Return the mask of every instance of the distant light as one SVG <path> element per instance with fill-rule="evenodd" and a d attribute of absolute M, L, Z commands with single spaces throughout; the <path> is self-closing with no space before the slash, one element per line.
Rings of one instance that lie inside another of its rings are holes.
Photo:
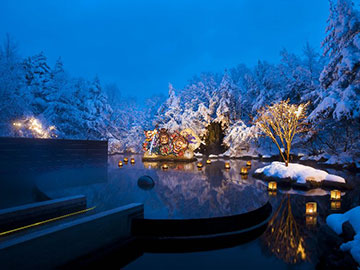
<path fill-rule="evenodd" d="M 247 167 L 250 169 L 252 164 L 250 160 L 246 162 Z"/>
<path fill-rule="evenodd" d="M 245 175 L 249 174 L 248 173 L 248 168 L 246 167 L 242 167 L 240 173 L 240 174 Z"/>
<path fill-rule="evenodd" d="M 207 159 L 206 162 L 206 164 L 211 164 L 211 160 L 209 159 Z"/>
<path fill-rule="evenodd" d="M 197 165 L 197 166 L 200 170 L 203 166 L 202 162 L 198 162 Z"/>
<path fill-rule="evenodd" d="M 276 191 L 277 189 L 277 182 L 273 181 L 272 181 L 268 183 L 268 190 L 271 191 Z"/>
<path fill-rule="evenodd" d="M 118 162 L 118 167 L 122 167 L 123 166 L 123 162 L 121 161 Z"/>
<path fill-rule="evenodd" d="M 126 163 L 128 162 L 128 158 L 126 157 L 122 160 Z"/>
<path fill-rule="evenodd" d="M 167 170 L 169 168 L 167 164 L 166 163 L 162 165 L 162 169 L 165 170 Z"/>
<path fill-rule="evenodd" d="M 135 159 L 133 158 L 131 158 L 130 163 L 133 164 L 135 163 Z"/>
<path fill-rule="evenodd" d="M 230 169 L 230 163 L 229 162 L 225 162 L 225 169 Z"/>

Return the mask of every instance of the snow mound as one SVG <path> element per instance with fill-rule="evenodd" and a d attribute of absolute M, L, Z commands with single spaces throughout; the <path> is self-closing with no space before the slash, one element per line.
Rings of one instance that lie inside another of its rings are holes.
<path fill-rule="evenodd" d="M 198 157 L 202 157 L 204 155 L 201 153 L 194 153 L 194 156 Z"/>
<path fill-rule="evenodd" d="M 216 158 L 214 159 L 218 158 L 218 155 L 211 154 L 210 153 L 209 158 Z"/>
<path fill-rule="evenodd" d="M 353 228 L 356 233 L 354 240 L 344 243 L 339 248 L 344 251 L 349 251 L 355 260 L 360 264 L 360 205 L 342 214 L 332 214 L 327 217 L 326 221 L 329 226 L 338 234 L 342 234 L 342 224 L 347 221 L 349 221 Z"/>
<path fill-rule="evenodd" d="M 306 177 L 312 177 L 312 180 L 315 181 L 320 182 L 325 180 L 335 182 L 346 183 L 345 179 L 339 176 L 333 175 L 326 172 L 322 170 L 315 169 L 311 167 L 299 164 L 293 163 L 289 163 L 288 167 L 285 166 L 285 163 L 281 162 L 274 161 L 270 165 L 260 168 L 255 171 L 256 174 L 260 174 L 262 173 L 267 176 L 279 178 L 290 178 L 295 181 L 299 183 L 306 183 Z"/>

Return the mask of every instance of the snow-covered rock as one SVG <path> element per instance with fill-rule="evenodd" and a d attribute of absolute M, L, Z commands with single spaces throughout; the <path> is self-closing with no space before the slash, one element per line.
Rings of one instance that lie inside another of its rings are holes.
<path fill-rule="evenodd" d="M 326 221 L 329 226 L 338 234 L 342 234 L 342 224 L 347 221 L 349 221 L 353 228 L 356 234 L 353 240 L 342 244 L 339 248 L 344 251 L 349 251 L 355 260 L 360 264 L 360 205 L 342 214 L 332 214 L 327 217 Z"/>
<path fill-rule="evenodd" d="M 288 167 L 285 166 L 285 163 L 281 162 L 274 161 L 269 165 L 262 168 L 258 168 L 255 172 L 255 174 L 264 174 L 265 176 L 278 178 L 282 179 L 289 178 L 298 183 L 306 183 L 306 178 L 312 177 L 312 181 L 320 182 L 325 180 L 333 182 L 346 183 L 345 179 L 339 176 L 333 175 L 326 172 L 322 170 L 315 169 L 311 167 L 295 163 L 289 163 Z"/>

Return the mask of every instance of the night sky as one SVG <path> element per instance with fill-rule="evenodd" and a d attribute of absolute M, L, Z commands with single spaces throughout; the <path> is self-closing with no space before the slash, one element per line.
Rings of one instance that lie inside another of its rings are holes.
<path fill-rule="evenodd" d="M 142 1 L 136 0 L 120 1 L 86 0 L 78 1 L 58 0 L 24 1 L 16 0 L 0 0 L 0 40 L 4 39 L 6 33 L 10 33 L 18 43 L 21 56 L 29 56 L 43 51 L 52 65 L 60 55 L 66 68 L 72 76 L 83 76 L 90 79 L 97 74 L 104 84 L 114 82 L 118 84 L 123 96 L 134 96 L 141 100 L 154 94 L 160 93 L 167 94 L 169 81 L 177 88 L 183 87 L 192 76 L 204 71 L 220 72 L 241 63 L 253 66 L 260 59 L 276 63 L 280 60 L 279 53 L 282 48 L 287 48 L 290 52 L 300 53 L 306 41 L 319 50 L 321 41 L 324 37 L 329 5 L 327 0 L 270 0 L 196 1 L 192 0 L 170 1 Z"/>

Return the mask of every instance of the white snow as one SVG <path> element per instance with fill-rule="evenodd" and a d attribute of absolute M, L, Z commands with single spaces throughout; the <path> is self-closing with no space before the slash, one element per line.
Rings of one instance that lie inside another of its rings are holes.
<path fill-rule="evenodd" d="M 210 154 L 209 157 L 210 159 L 214 159 L 218 158 L 218 155 L 212 154 Z"/>
<path fill-rule="evenodd" d="M 349 221 L 353 228 L 356 233 L 354 240 L 343 243 L 339 248 L 344 251 L 349 251 L 355 260 L 360 264 L 360 205 L 342 214 L 332 214 L 327 217 L 326 221 L 329 226 L 338 234 L 342 234 L 342 224 L 347 221 Z"/>
<path fill-rule="evenodd" d="M 204 155 L 201 153 L 194 153 L 194 156 L 198 157 L 202 157 Z"/>
<path fill-rule="evenodd" d="M 306 183 L 306 177 L 313 177 L 315 181 L 320 182 L 326 180 L 336 182 L 345 183 L 345 179 L 339 176 L 333 175 L 326 172 L 322 170 L 315 169 L 311 167 L 295 163 L 289 163 L 288 167 L 285 166 L 285 163 L 281 162 L 274 161 L 269 165 L 262 168 L 258 168 L 254 173 L 263 173 L 267 176 L 271 176 L 281 178 L 290 178 L 300 183 Z"/>

